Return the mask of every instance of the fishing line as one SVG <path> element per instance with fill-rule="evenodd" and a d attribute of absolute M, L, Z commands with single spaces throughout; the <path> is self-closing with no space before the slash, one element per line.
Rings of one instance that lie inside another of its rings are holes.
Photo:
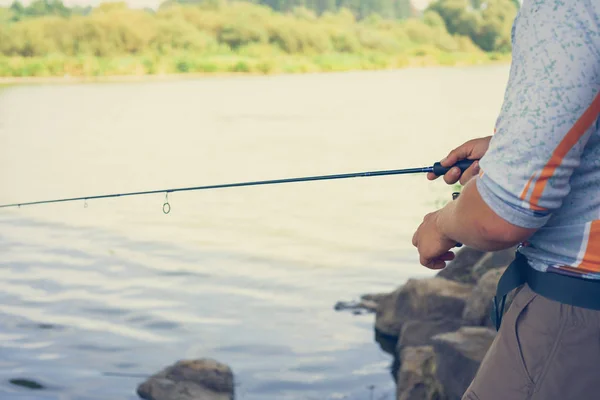
<path fill-rule="evenodd" d="M 80 201 L 84 201 L 84 207 L 88 207 L 88 200 L 145 195 L 165 193 L 165 198 L 162 209 L 164 214 L 169 214 L 171 210 L 171 206 L 168 199 L 169 193 L 239 187 L 280 184 L 300 182 L 330 180 L 354 178 L 423 173 L 433 173 L 439 176 L 443 175 L 449 171 L 452 167 L 457 167 L 464 171 L 476 160 L 462 160 L 451 167 L 443 167 L 439 162 L 429 167 L 361 172 L 341 174 L 312 176 L 269 180 L 243 182 L 211 185 L 142 191 L 88 196 L 81 197 L 65 198 L 18 203 L 0 205 L 0 208 L 9 208 L 56 203 Z"/>

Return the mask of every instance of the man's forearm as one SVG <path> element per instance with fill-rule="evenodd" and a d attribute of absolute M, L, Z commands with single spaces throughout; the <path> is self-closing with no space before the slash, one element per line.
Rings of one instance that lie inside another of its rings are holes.
<path fill-rule="evenodd" d="M 497 215 L 485 202 L 480 195 L 476 186 L 476 180 L 472 179 L 463 189 L 458 199 L 450 203 L 439 212 L 437 218 L 438 228 L 443 235 L 451 239 L 471 247 L 486 251 L 495 251 L 511 247 L 524 241 L 534 233 L 535 229 L 522 228 L 509 223 Z"/>

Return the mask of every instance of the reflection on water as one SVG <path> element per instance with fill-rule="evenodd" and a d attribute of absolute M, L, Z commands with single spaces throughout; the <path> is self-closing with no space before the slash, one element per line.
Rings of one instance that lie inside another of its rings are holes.
<path fill-rule="evenodd" d="M 452 192 L 440 182 L 428 183 L 422 175 L 333 181 L 170 194 L 171 214 L 162 214 L 163 194 L 88 202 L 88 208 L 78 202 L 0 211 L 0 397 L 20 399 L 133 399 L 141 375 L 152 373 L 181 358 L 212 357 L 230 365 L 235 373 L 239 400 L 338 399 L 393 398 L 394 386 L 389 369 L 393 358 L 380 350 L 373 337 L 373 316 L 334 312 L 334 303 L 368 292 L 389 291 L 409 277 L 429 276 L 430 272 L 420 268 L 409 238 L 424 214 Z M 152 83 L 28 86 L 5 88 L 0 94 L 0 203 L 272 178 L 423 166 L 433 163 L 451 147 L 473 136 L 491 133 L 508 71 L 505 67 L 461 69 L 431 69 L 349 74 L 211 79 Z M 9 383 L 10 379 L 28 379 L 46 387 L 38 392 Z"/>

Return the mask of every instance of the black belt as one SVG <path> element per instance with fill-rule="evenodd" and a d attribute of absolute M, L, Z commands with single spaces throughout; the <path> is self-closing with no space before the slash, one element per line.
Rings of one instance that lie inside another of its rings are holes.
<path fill-rule="evenodd" d="M 552 300 L 565 304 L 588 309 L 600 310 L 600 280 L 595 280 L 569 276 L 551 272 L 541 272 L 530 267 L 525 256 L 517 252 L 516 257 L 503 274 L 498 282 L 496 294 L 493 300 L 492 318 L 497 330 L 499 330 L 506 300 L 506 296 L 513 290 L 526 283 L 535 293 Z"/>

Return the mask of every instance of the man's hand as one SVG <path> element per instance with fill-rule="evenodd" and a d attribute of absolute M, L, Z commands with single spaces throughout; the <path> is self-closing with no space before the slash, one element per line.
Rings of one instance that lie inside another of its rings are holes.
<path fill-rule="evenodd" d="M 420 263 L 424 266 L 431 269 L 443 269 L 446 265 L 446 261 L 450 261 L 454 259 L 454 253 L 448 251 L 456 245 L 456 241 L 451 240 L 443 235 L 438 228 L 437 219 L 439 211 L 425 215 L 423 222 L 415 233 L 412 240 L 413 245 L 418 249 L 420 256 Z"/>
<path fill-rule="evenodd" d="M 475 139 L 469 141 L 451 151 L 446 158 L 441 161 L 442 166 L 449 167 L 455 164 L 459 161 L 465 159 L 477 160 L 482 158 L 488 149 L 491 136 Z M 479 163 L 476 161 L 465 171 L 461 174 L 461 170 L 456 167 L 453 168 L 444 175 L 445 182 L 449 184 L 453 184 L 460 180 L 461 185 L 465 185 L 468 181 L 479 173 Z M 427 176 L 429 180 L 437 179 L 438 176 L 430 172 Z"/>

